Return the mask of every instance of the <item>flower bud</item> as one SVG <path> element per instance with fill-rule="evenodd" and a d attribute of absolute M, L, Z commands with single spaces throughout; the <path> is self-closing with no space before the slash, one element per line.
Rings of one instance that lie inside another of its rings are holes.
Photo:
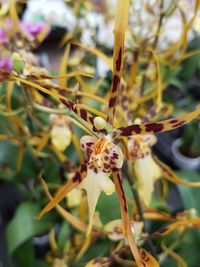
<path fill-rule="evenodd" d="M 22 59 L 19 54 L 15 52 L 14 54 L 13 52 L 12 59 L 13 65 L 13 69 L 18 73 L 22 73 L 23 70 L 25 65 L 24 61 Z"/>
<path fill-rule="evenodd" d="M 105 128 L 106 123 L 104 119 L 98 116 L 99 117 L 95 117 L 94 122 L 94 126 L 95 126 L 97 130 L 101 130 Z"/>

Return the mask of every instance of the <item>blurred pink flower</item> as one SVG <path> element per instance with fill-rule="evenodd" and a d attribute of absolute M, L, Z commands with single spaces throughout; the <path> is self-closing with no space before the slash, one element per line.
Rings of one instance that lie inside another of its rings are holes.
<path fill-rule="evenodd" d="M 6 33 L 4 29 L 0 28 L 0 42 L 4 44 L 7 43 Z"/>
<path fill-rule="evenodd" d="M 6 58 L 0 57 L 0 69 L 2 69 L 9 72 L 11 71 L 13 66 L 12 61 L 12 59 L 10 58 Z"/>
<path fill-rule="evenodd" d="M 46 24 L 44 22 L 36 23 L 32 23 L 21 21 L 20 24 L 21 29 L 28 35 L 31 36 L 35 36 L 43 30 Z"/>

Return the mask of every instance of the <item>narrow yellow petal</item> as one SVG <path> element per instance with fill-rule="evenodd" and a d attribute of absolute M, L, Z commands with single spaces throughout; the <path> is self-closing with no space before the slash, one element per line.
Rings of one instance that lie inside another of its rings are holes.
<path fill-rule="evenodd" d="M 70 50 L 70 44 L 67 44 L 63 55 L 62 58 L 60 65 L 59 71 L 59 75 L 61 76 L 66 74 L 67 70 L 67 63 Z M 67 78 L 63 78 L 65 79 L 60 79 L 58 83 L 61 88 L 63 88 L 64 86 L 64 89 L 67 85 Z"/>

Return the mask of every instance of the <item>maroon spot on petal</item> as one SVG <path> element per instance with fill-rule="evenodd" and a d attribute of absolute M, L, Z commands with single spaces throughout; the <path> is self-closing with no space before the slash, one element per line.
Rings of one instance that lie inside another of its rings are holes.
<path fill-rule="evenodd" d="M 150 123 L 145 125 L 145 130 L 148 132 L 159 132 L 163 130 L 164 126 L 163 124 L 159 123 Z"/>
<path fill-rule="evenodd" d="M 105 163 L 104 166 L 105 169 L 109 169 L 111 166 L 110 165 Z"/>
<path fill-rule="evenodd" d="M 105 136 L 107 133 L 106 129 L 101 129 L 103 130 L 99 130 L 99 132 L 103 133 Z"/>
<path fill-rule="evenodd" d="M 92 152 L 90 151 L 86 151 L 86 157 L 89 159 L 91 155 Z"/>
<path fill-rule="evenodd" d="M 93 125 L 94 121 L 94 117 L 90 116 L 89 119 L 89 120 Z"/>
<path fill-rule="evenodd" d="M 73 181 L 76 182 L 80 182 L 81 180 L 81 176 L 79 172 L 76 172 L 75 176 L 73 177 Z"/>
<path fill-rule="evenodd" d="M 99 132 L 99 131 L 94 125 L 92 129 L 94 132 Z"/>
<path fill-rule="evenodd" d="M 118 129 L 121 131 L 121 135 L 124 136 L 129 136 L 133 134 L 140 134 L 142 131 L 140 127 L 140 125 L 134 124 L 135 125 L 131 125 L 127 127 L 122 127 Z"/>
<path fill-rule="evenodd" d="M 84 109 L 80 109 L 80 115 L 83 120 L 87 121 L 87 113 Z"/>
<path fill-rule="evenodd" d="M 114 75 L 113 79 L 112 88 L 112 93 L 115 93 L 116 92 L 118 87 L 118 82 L 119 84 L 120 80 L 119 76 L 115 75 Z"/>
<path fill-rule="evenodd" d="M 112 157 L 109 163 L 112 165 L 115 165 L 115 161 L 112 160 Z"/>
<path fill-rule="evenodd" d="M 106 148 L 105 151 L 106 154 L 109 154 L 109 149 Z"/>
<path fill-rule="evenodd" d="M 92 142 L 88 142 L 86 143 L 87 147 L 91 147 L 94 143 Z"/>
<path fill-rule="evenodd" d="M 60 99 L 61 102 L 70 109 L 69 103 L 64 99 Z"/>
<path fill-rule="evenodd" d="M 176 128 L 177 128 L 181 126 L 186 122 L 184 121 L 180 121 L 178 122 L 171 127 Z"/>
<path fill-rule="evenodd" d="M 94 169 L 93 169 L 96 174 L 98 173 L 98 170 L 95 166 Z"/>
<path fill-rule="evenodd" d="M 179 122 L 178 121 L 177 119 L 173 119 L 168 122 L 172 124 Z"/>
<path fill-rule="evenodd" d="M 114 152 L 113 155 L 113 159 L 118 159 L 119 158 L 118 154 Z"/>
<path fill-rule="evenodd" d="M 118 55 L 118 57 L 116 61 L 116 70 L 119 71 L 120 71 L 122 60 L 122 48 L 120 48 Z"/>
<path fill-rule="evenodd" d="M 76 107 L 74 103 L 70 101 L 68 101 L 68 105 L 69 109 L 70 109 L 75 112 L 77 112 L 77 111 Z"/>
<path fill-rule="evenodd" d="M 110 157 L 106 156 L 105 155 L 104 160 L 108 161 L 110 159 L 108 158 Z"/>
<path fill-rule="evenodd" d="M 87 153 L 91 153 L 90 154 L 94 151 L 90 148 L 87 148 Z"/>
<path fill-rule="evenodd" d="M 112 97 L 109 102 L 109 108 L 114 107 L 116 102 L 116 97 Z"/>
<path fill-rule="evenodd" d="M 140 252 L 141 258 L 147 263 L 148 263 L 150 259 L 148 255 L 147 255 L 145 251 L 141 251 L 143 252 Z M 146 264 L 145 263 L 145 265 L 146 265 Z"/>
<path fill-rule="evenodd" d="M 88 171 L 87 170 L 87 165 L 86 164 L 82 164 L 81 166 L 81 170 L 80 168 L 81 173 L 84 172 Z"/>

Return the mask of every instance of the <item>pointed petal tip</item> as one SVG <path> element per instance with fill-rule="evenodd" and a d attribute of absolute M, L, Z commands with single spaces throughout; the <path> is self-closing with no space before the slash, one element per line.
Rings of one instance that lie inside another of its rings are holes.
<path fill-rule="evenodd" d="M 38 214 L 35 218 L 36 221 L 38 221 L 42 218 L 43 214 L 39 213 L 41 214 Z"/>

